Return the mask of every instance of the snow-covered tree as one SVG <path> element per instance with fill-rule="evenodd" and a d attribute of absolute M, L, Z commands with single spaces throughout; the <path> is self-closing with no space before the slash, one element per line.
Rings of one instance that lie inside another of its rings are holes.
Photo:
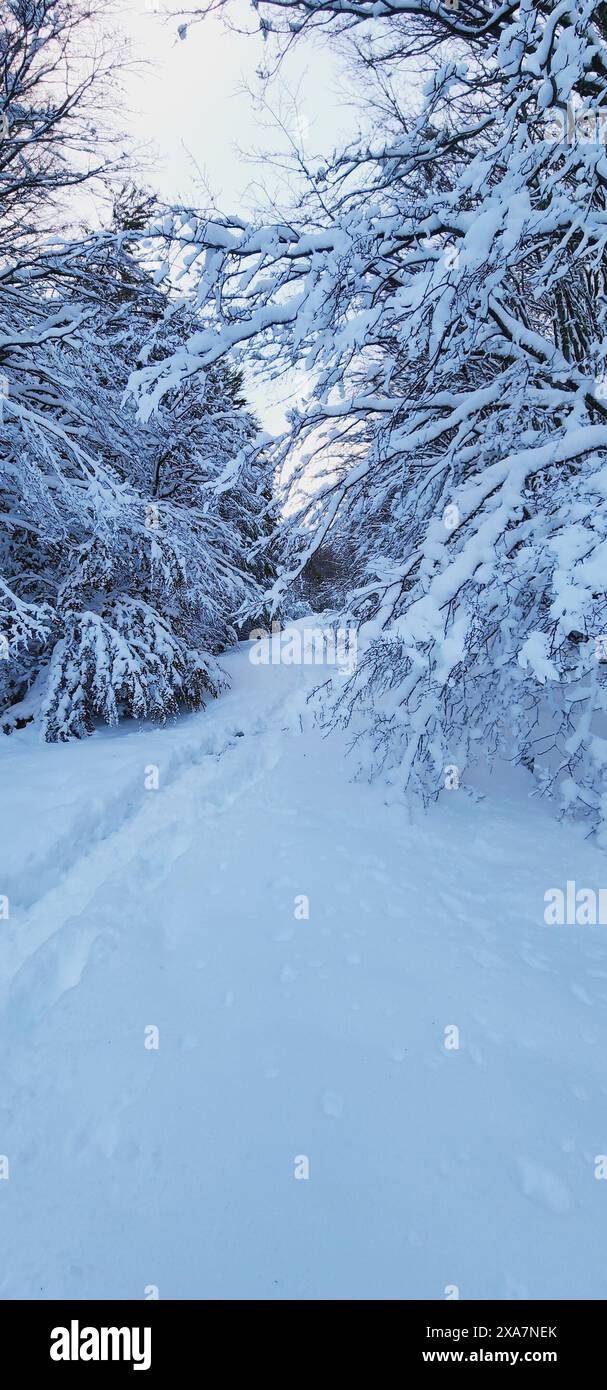
<path fill-rule="evenodd" d="M 120 111 L 122 74 L 129 57 L 128 45 L 112 32 L 113 0 L 3 0 L 0 9 L 0 191 L 2 227 L 2 289 L 13 285 L 18 270 L 34 275 L 44 233 L 69 226 L 68 195 L 98 178 L 128 168 L 129 159 L 121 134 L 110 114 Z"/>
<path fill-rule="evenodd" d="M 287 466 L 290 507 L 284 523 L 288 568 L 272 592 L 275 600 L 337 528 L 351 537 L 354 586 L 347 605 L 361 621 L 361 659 L 336 711 L 359 735 L 362 764 L 381 764 L 391 780 L 431 796 L 444 785 L 445 764 L 465 766 L 498 752 L 534 768 L 541 788 L 555 790 L 564 804 L 604 827 L 607 817 L 607 639 L 607 354 L 605 256 L 607 229 L 607 8 L 590 0 L 381 0 L 256 0 L 254 8 L 266 34 L 288 44 L 317 29 L 351 47 L 365 103 L 364 134 L 327 160 L 298 161 L 304 182 L 301 200 L 272 223 L 182 212 L 163 228 L 168 265 L 182 258 L 191 278 L 198 270 L 195 303 L 207 322 L 166 362 L 149 364 L 134 380 L 147 410 L 171 388 L 238 349 L 267 370 L 295 364 L 312 382 L 275 457 Z"/>
<path fill-rule="evenodd" d="M 43 308 L 42 328 L 53 318 L 71 330 L 31 352 L 37 321 L 24 318 L 4 359 L 10 385 L 3 428 L 0 524 L 5 571 L 10 577 L 4 704 L 13 706 L 4 719 L 6 728 L 41 707 L 45 735 L 52 740 L 89 732 L 99 717 L 114 723 L 121 713 L 162 719 L 182 705 L 196 707 L 223 685 L 215 655 L 236 640 L 234 617 L 245 599 L 253 603 L 259 591 L 258 561 L 246 559 L 266 506 L 263 471 L 252 462 L 234 486 L 221 487 L 224 474 L 257 427 L 241 398 L 239 379 L 223 365 L 208 374 L 204 387 L 192 382 L 167 396 L 159 413 L 145 426 L 122 400 L 129 373 L 147 335 L 162 345 L 166 314 L 172 330 L 170 301 L 152 287 L 125 252 L 95 240 L 81 252 L 82 297 L 75 303 L 63 295 L 61 312 Z M 85 296 L 88 282 L 94 287 L 88 305 Z"/>
<path fill-rule="evenodd" d="M 8 113 L 0 174 L 0 406 L 0 724 L 6 732 L 39 713 L 46 738 L 54 740 L 90 732 L 99 718 L 113 723 L 123 714 L 163 719 L 180 706 L 195 707 L 220 689 L 224 680 L 215 658 L 236 636 L 235 618 L 244 600 L 254 606 L 266 562 L 249 555 L 272 507 L 267 474 L 259 460 L 236 467 L 237 455 L 259 430 L 244 402 L 238 375 L 224 364 L 167 394 L 161 410 L 146 425 L 123 396 L 132 365 L 171 351 L 179 333 L 193 332 L 195 318 L 152 281 L 136 242 L 152 203 L 126 187 L 117 195 L 113 223 L 105 230 L 76 233 L 67 198 L 75 183 L 116 173 L 111 152 L 91 163 L 95 102 L 107 95 L 113 62 L 103 59 L 104 45 L 84 47 L 92 12 L 71 0 L 12 0 L 0 41 Z"/>

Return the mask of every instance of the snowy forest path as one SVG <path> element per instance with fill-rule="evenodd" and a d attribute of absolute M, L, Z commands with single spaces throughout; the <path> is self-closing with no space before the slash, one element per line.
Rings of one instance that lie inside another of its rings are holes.
<path fill-rule="evenodd" d="M 569 878 L 598 887 L 605 860 L 570 827 L 557 826 L 517 783 L 478 804 L 455 792 L 427 814 L 389 801 L 385 787 L 351 783 L 343 737 L 323 738 L 305 707 L 314 671 L 250 665 L 245 647 L 227 658 L 234 688 L 206 711 L 165 730 L 107 733 L 61 750 L 7 739 L 4 773 L 37 774 L 37 800 L 21 830 L 4 826 L 16 906 L 2 928 L 4 1003 L 1 1015 L 0 1151 L 10 1157 L 10 1182 L 0 1185 L 0 1238 L 7 1255 L 0 1278 L 2 1297 L 141 1297 L 154 1285 L 163 1297 L 443 1297 L 451 1284 L 465 1297 L 595 1296 L 606 1283 L 602 1252 L 607 1226 L 604 1184 L 594 1179 L 595 1156 L 605 1150 L 607 951 L 602 929 L 547 928 L 543 920 L 544 890 Z M 144 787 L 154 766 L 159 789 Z"/>

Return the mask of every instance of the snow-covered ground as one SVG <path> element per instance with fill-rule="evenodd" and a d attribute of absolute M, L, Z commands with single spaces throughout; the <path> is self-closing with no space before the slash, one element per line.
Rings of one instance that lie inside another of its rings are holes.
<path fill-rule="evenodd" d="M 304 699 L 316 676 L 308 667 L 253 666 L 246 645 L 223 660 L 233 689 L 203 712 L 164 730 L 101 732 L 82 744 L 43 746 L 29 729 L 1 741 L 2 813 L 0 891 L 10 898 L 10 918 L 0 922 L 0 1152 L 9 1159 L 9 1178 L 0 1182 L 0 1296 L 7 1298 L 145 1298 L 157 1287 L 161 1298 L 443 1298 L 450 1285 L 464 1298 L 606 1298 L 607 1183 L 594 1177 L 597 1155 L 607 1152 L 607 927 L 545 926 L 544 892 L 569 880 L 596 890 L 607 884 L 606 859 L 572 827 L 557 824 L 521 778 L 491 778 L 483 802 L 453 790 L 430 812 L 393 803 L 382 785 L 352 784 L 342 736 L 321 737 Z"/>

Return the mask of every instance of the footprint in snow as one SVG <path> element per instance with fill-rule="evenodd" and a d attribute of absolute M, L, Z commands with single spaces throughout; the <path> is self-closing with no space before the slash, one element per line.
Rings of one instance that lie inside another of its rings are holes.
<path fill-rule="evenodd" d="M 573 996 L 580 1002 L 588 1006 L 592 1006 L 593 1001 L 592 1000 L 583 986 L 573 981 L 570 985 L 570 989 Z"/>
<path fill-rule="evenodd" d="M 525 1159 L 517 1159 L 517 1165 L 520 1184 L 524 1195 L 546 1209 L 557 1215 L 566 1215 L 572 1209 L 572 1198 L 568 1188 L 554 1173 L 540 1167 Z"/>
<path fill-rule="evenodd" d="M 536 953 L 527 942 L 524 942 L 520 950 L 520 956 L 524 963 L 529 967 L 536 970 L 547 973 L 554 973 L 554 969 L 548 957 Z"/>
<path fill-rule="evenodd" d="M 327 1089 L 323 1094 L 322 1099 L 322 1107 L 325 1115 L 335 1118 L 341 1118 L 344 1106 L 344 1097 L 339 1093 Z"/>
<path fill-rule="evenodd" d="M 489 970 L 500 969 L 505 968 L 505 963 L 503 959 L 495 953 L 485 948 L 469 945 L 468 950 L 471 957 L 481 968 Z"/>

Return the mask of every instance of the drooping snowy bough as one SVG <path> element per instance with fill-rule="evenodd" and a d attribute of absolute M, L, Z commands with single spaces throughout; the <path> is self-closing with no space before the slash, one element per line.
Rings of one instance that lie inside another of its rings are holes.
<path fill-rule="evenodd" d="M 90 733 L 99 719 L 114 724 L 122 715 L 163 720 L 181 708 L 199 707 L 225 683 L 215 657 L 236 639 L 235 615 L 245 601 L 256 603 L 268 568 L 247 554 L 266 526 L 270 487 L 260 467 L 251 462 L 231 484 L 220 482 L 257 427 L 242 395 L 240 377 L 225 364 L 164 397 L 162 409 L 144 426 L 123 394 L 134 363 L 169 354 L 196 322 L 149 274 L 137 240 L 155 202 L 126 182 L 121 140 L 105 120 L 117 101 L 122 48 L 104 32 L 112 0 L 9 0 L 0 13 L 0 730 L 8 732 L 37 717 L 47 740 L 61 740 Z M 98 190 L 100 177 L 113 181 L 113 214 L 104 230 L 83 230 L 70 194 L 84 184 Z"/>
<path fill-rule="evenodd" d="M 308 395 L 291 414 L 288 434 L 276 447 L 291 499 L 280 537 L 289 558 L 274 601 L 332 534 L 349 550 L 352 589 L 347 607 L 361 624 L 362 657 L 337 706 L 337 717 L 354 723 L 363 765 L 381 764 L 391 780 L 433 796 L 445 783 L 445 765 L 465 766 L 496 751 L 534 768 L 540 786 L 599 827 L 607 821 L 607 530 L 607 296 L 607 6 L 581 0 L 523 0 L 519 5 L 430 0 L 277 0 L 254 5 L 265 33 L 285 44 L 317 29 L 349 46 L 364 99 L 365 135 L 325 161 L 301 158 L 302 198 L 273 224 L 178 213 L 158 231 L 169 264 L 182 262 L 207 325 L 170 356 L 139 373 L 133 382 L 147 412 L 168 389 L 237 349 L 269 372 L 293 366 L 307 374 Z"/>

